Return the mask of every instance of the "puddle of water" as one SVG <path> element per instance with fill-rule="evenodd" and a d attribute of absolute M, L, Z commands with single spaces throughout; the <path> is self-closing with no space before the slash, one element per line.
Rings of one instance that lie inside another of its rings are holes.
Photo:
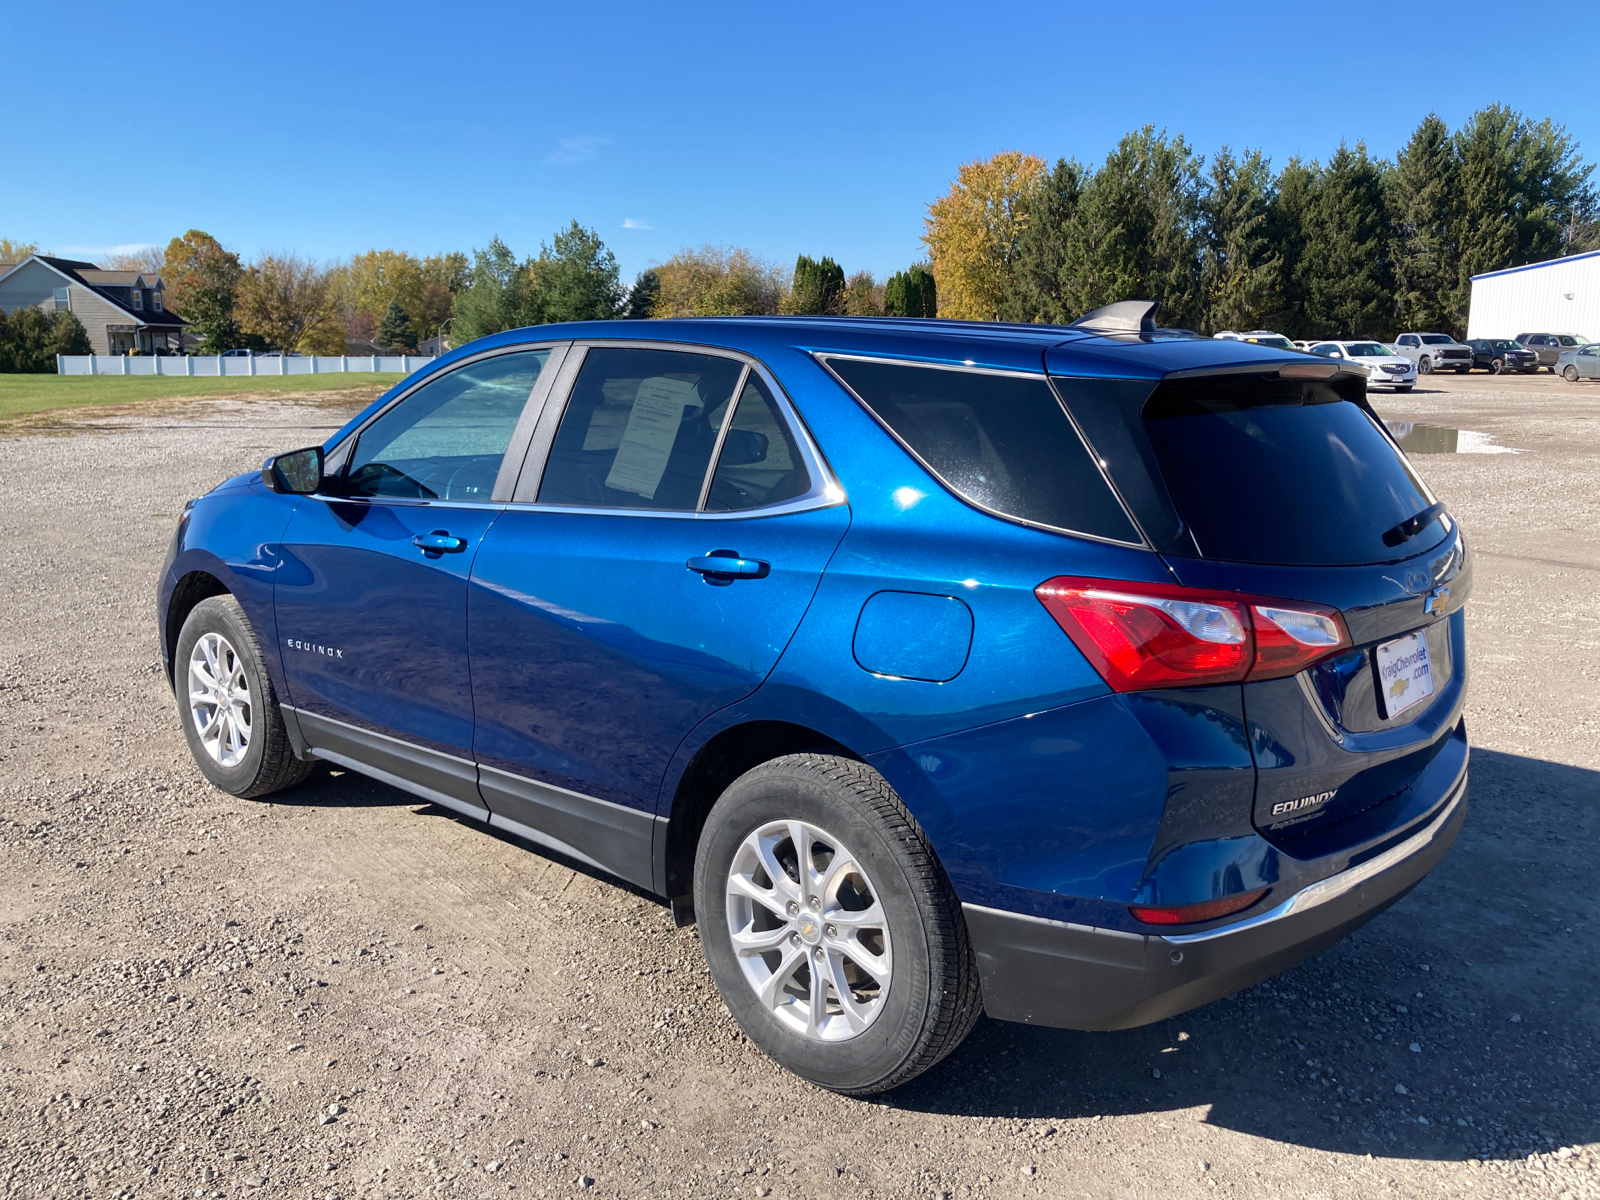
<path fill-rule="evenodd" d="M 1483 432 L 1404 421 L 1386 421 L 1385 425 L 1401 447 L 1409 454 L 1515 454 L 1523 451 L 1497 444 L 1496 436 Z"/>

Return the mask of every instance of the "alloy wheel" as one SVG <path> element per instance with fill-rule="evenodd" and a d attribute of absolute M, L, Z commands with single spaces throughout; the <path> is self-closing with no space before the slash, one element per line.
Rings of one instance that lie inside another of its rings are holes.
<path fill-rule="evenodd" d="M 1424 357 L 1418 363 L 1418 372 L 1422 374 L 1431 374 L 1433 369 L 1433 365 L 1430 358 Z"/>
<path fill-rule="evenodd" d="M 188 689 L 190 713 L 201 742 L 207 753 L 221 766 L 230 768 L 238 765 L 248 752 L 252 728 L 253 700 L 242 660 L 230 642 L 218 632 L 205 632 L 196 642 L 188 659 Z"/>
<path fill-rule="evenodd" d="M 892 976 L 892 950 L 887 919 L 878 893 L 859 859 L 835 836 L 805 821 L 787 820 L 765 823 L 746 837 L 733 857 L 726 883 L 726 911 L 732 945 L 744 977 L 763 1006 L 792 1031 L 813 1040 L 838 1043 L 861 1035 L 882 1012 Z"/>

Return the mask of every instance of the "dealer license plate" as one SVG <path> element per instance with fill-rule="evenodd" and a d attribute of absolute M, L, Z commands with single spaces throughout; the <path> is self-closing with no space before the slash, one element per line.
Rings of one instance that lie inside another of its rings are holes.
<path fill-rule="evenodd" d="M 1385 718 L 1392 719 L 1433 695 L 1434 687 L 1425 632 L 1417 632 L 1377 646 L 1375 656 L 1378 678 L 1378 690 Z"/>

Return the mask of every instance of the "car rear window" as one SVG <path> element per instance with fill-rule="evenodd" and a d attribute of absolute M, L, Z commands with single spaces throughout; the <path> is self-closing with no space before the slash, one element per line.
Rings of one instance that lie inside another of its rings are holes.
<path fill-rule="evenodd" d="M 1107 483 L 1045 379 L 982 372 L 829 357 L 826 364 L 933 474 L 959 496 L 991 512 L 1060 530 L 1129 543 L 1141 543 L 1141 537 Z"/>
<path fill-rule="evenodd" d="M 1200 554 L 1209 559 L 1291 565 L 1346 565 L 1390 561 L 1420 553 L 1446 536 L 1442 521 L 1435 520 L 1398 546 L 1385 543 L 1384 536 L 1434 502 L 1404 457 L 1366 409 L 1325 382 L 1231 377 L 1171 381 L 1157 387 L 1142 409 L 1143 424 L 1164 481 L 1180 516 L 1189 526 Z"/>

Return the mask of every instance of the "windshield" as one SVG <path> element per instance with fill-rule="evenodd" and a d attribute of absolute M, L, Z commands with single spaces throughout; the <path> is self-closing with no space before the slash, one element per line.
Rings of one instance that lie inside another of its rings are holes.
<path fill-rule="evenodd" d="M 1500 350 L 1512 350 L 1523 349 L 1520 343 L 1513 340 L 1509 340 L 1499 339 L 1492 342 L 1493 349 Z"/>
<path fill-rule="evenodd" d="M 1430 334 L 1422 336 L 1422 343 L 1428 345 L 1446 345 L 1453 344 L 1454 339 L 1446 335 Z"/>
<path fill-rule="evenodd" d="M 1357 357 L 1393 357 L 1387 347 L 1371 342 L 1350 343 L 1346 348 L 1346 354 Z"/>

